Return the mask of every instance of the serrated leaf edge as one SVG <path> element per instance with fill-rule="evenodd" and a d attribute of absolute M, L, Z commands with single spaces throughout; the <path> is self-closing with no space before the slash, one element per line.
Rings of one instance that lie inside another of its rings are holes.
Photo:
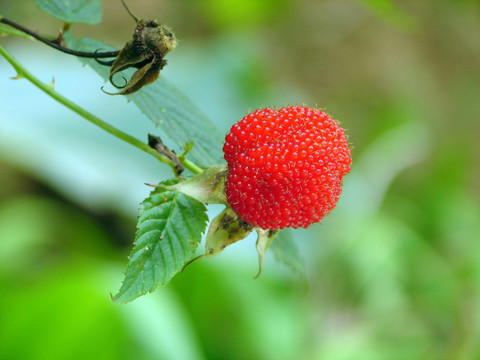
<path fill-rule="evenodd" d="M 122 299 L 134 285 L 142 273 L 145 264 L 143 264 L 142 268 L 134 278 L 130 285 L 122 291 L 127 277 L 125 277 L 116 295 L 111 295 L 113 302 L 126 303 L 146 294 L 151 293 L 160 287 L 168 284 L 162 284 L 167 277 L 165 273 L 162 283 L 157 281 L 158 285 L 151 289 L 146 291 L 142 291 L 136 296 L 133 299 L 123 300 Z M 171 202 L 171 206 L 169 210 L 167 219 L 172 216 L 178 197 L 180 193 L 177 191 L 167 190 L 159 191 L 161 193 L 168 191 L 174 193 L 174 197 L 168 202 Z M 152 200 L 153 195 L 151 195 L 142 202 L 140 209 L 141 210 L 145 203 L 149 201 L 154 204 L 153 198 Z M 205 231 L 208 218 L 206 215 L 206 208 L 205 211 L 205 219 L 201 219 L 205 224 L 205 225 L 202 235 Z M 190 224 L 183 211 L 181 213 L 183 220 L 186 224 Z M 183 194 L 189 203 L 196 200 L 187 195 Z M 200 242 L 199 242 L 195 242 L 195 247 L 191 250 L 193 255 Z M 184 243 L 180 243 L 182 249 L 185 255 L 187 253 Z M 183 266 L 192 259 L 185 259 L 181 265 Z M 149 245 L 147 245 L 135 251 L 135 254 L 139 251 L 143 250 Z M 168 243 L 171 249 L 171 253 L 175 254 L 171 243 Z M 127 268 L 129 267 L 131 257 L 134 253 L 132 253 L 128 256 L 129 262 Z M 160 252 L 165 264 L 165 253 Z M 168 220 L 162 232 L 162 236 L 168 225 Z M 135 239 L 137 239 L 137 235 L 139 230 L 137 222 L 137 230 L 135 234 Z M 172 275 L 172 277 L 183 270 L 180 269 Z M 178 263 L 176 257 L 174 257 L 175 267 Z M 194 233 L 190 227 L 188 229 L 189 233 Z M 150 193 L 155 195 L 155 191 L 158 191 L 158 188 Z M 124 274 L 125 276 L 128 270 L 125 270 Z M 153 279 L 155 280 L 155 274 L 153 274 Z M 149 232 L 140 235 L 143 236 Z M 135 248 L 136 241 L 135 240 L 134 246 Z M 148 219 L 144 220 L 148 222 Z M 158 246 L 158 242 L 157 244 L 154 246 Z M 156 206 L 162 205 L 160 204 Z"/>

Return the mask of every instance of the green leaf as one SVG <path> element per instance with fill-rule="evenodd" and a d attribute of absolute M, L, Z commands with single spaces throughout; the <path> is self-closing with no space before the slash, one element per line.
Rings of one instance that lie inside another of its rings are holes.
<path fill-rule="evenodd" d="M 136 93 L 127 96 L 147 117 L 181 148 L 190 142 L 194 143 L 193 149 L 189 153 L 189 157 L 198 164 L 206 167 L 218 164 L 223 159 L 221 145 L 222 135 L 206 116 L 180 91 L 170 82 L 160 75 L 159 79 L 154 83 L 143 88 Z M 83 38 L 77 41 L 70 33 L 65 33 L 65 40 L 69 47 L 85 51 L 93 51 L 98 50 L 105 51 L 116 50 L 94 39 Z M 91 67 L 107 81 L 109 77 L 109 68 L 99 64 L 94 60 L 81 58 L 80 60 Z M 130 72 L 126 71 L 129 76 Z"/>
<path fill-rule="evenodd" d="M 278 233 L 275 239 L 271 244 L 269 248 L 272 252 L 276 260 L 282 263 L 291 269 L 294 273 L 298 274 L 303 278 L 305 278 L 305 272 L 304 261 L 293 239 L 289 230 L 283 230 Z"/>
<path fill-rule="evenodd" d="M 178 146 L 183 147 L 185 143 L 194 142 L 193 148 L 189 154 L 193 161 L 202 166 L 209 166 L 218 164 L 223 157 L 221 149 L 223 137 L 218 130 L 202 112 L 181 92 L 170 82 L 161 76 L 154 84 L 145 87 L 140 91 L 132 95 L 128 96 L 152 122 L 164 129 L 167 134 Z"/>
<path fill-rule="evenodd" d="M 101 0 L 34 0 L 40 9 L 67 23 L 78 23 L 97 24 L 102 20 Z"/>
<path fill-rule="evenodd" d="M 112 299 L 117 302 L 125 303 L 167 284 L 175 274 L 182 270 L 185 264 L 193 258 L 196 249 L 201 239 L 201 235 L 205 230 L 208 219 L 205 206 L 200 202 L 179 192 L 165 190 L 159 187 L 154 190 L 147 199 L 145 199 L 140 210 L 134 247 L 130 255 L 125 274 L 125 278 L 119 291 Z M 171 180 L 161 183 L 167 186 L 175 184 L 178 180 Z"/>

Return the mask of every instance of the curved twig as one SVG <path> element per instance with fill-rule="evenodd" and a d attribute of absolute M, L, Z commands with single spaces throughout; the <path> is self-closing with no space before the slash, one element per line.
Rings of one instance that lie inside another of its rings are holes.
<path fill-rule="evenodd" d="M 99 53 L 98 51 L 93 52 L 89 52 L 79 51 L 67 48 L 61 45 L 54 41 L 49 40 L 43 37 L 37 33 L 33 31 L 28 29 L 21 25 L 14 22 L 3 17 L 0 17 L 0 22 L 10 26 L 31 36 L 45 44 L 62 52 L 79 57 L 99 59 L 97 58 L 109 58 L 116 57 L 119 53 L 119 51 L 112 51 Z"/>

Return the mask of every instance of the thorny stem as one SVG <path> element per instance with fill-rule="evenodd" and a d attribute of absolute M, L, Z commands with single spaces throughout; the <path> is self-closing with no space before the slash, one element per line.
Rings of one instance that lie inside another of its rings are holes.
<path fill-rule="evenodd" d="M 97 58 L 109 58 L 116 57 L 119 53 L 119 51 L 99 52 L 88 52 L 78 51 L 61 46 L 58 42 L 49 40 L 43 37 L 37 33 L 33 31 L 28 29 L 23 26 L 5 18 L 0 16 L 0 22 L 8 25 L 31 36 L 45 44 L 62 52 L 79 57 L 99 59 Z"/>
<path fill-rule="evenodd" d="M 84 109 L 54 90 L 52 85 L 46 84 L 41 81 L 31 73 L 12 56 L 5 48 L 0 45 L 0 53 L 13 67 L 17 73 L 17 78 L 25 78 L 48 95 L 60 103 L 90 122 L 106 131 L 112 135 L 120 139 L 155 157 L 160 161 L 169 165 L 175 173 L 175 168 L 177 164 L 171 160 L 150 147 L 150 146 L 112 126 Z M 197 174 L 203 171 L 199 166 L 182 157 L 181 162 L 183 166 L 195 174 Z"/>

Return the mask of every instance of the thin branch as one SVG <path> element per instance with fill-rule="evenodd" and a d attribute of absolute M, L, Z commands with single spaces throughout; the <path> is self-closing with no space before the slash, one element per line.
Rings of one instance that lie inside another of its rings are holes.
<path fill-rule="evenodd" d="M 116 57 L 119 53 L 119 51 L 99 52 L 86 52 L 73 50 L 66 47 L 62 46 L 56 41 L 52 41 L 45 38 L 33 31 L 28 29 L 21 25 L 14 22 L 3 17 L 0 17 L 0 23 L 3 23 L 12 27 L 31 36 L 45 44 L 62 52 L 79 57 L 98 59 L 101 58 L 109 58 Z"/>
<path fill-rule="evenodd" d="M 203 172 L 205 170 L 201 168 L 201 167 L 189 160 L 184 157 L 180 156 L 178 157 L 180 161 L 185 168 L 190 170 L 191 172 L 195 174 L 199 174 Z"/>
<path fill-rule="evenodd" d="M 53 86 L 44 83 L 37 78 L 24 67 L 4 48 L 0 44 L 0 53 L 15 69 L 19 78 L 25 78 L 41 90 L 54 99 L 90 122 L 106 131 L 112 135 L 120 139 L 155 157 L 160 161 L 169 165 L 175 173 L 175 171 L 177 164 L 171 160 L 150 147 L 146 144 L 114 127 L 92 114 L 54 90 Z"/>

